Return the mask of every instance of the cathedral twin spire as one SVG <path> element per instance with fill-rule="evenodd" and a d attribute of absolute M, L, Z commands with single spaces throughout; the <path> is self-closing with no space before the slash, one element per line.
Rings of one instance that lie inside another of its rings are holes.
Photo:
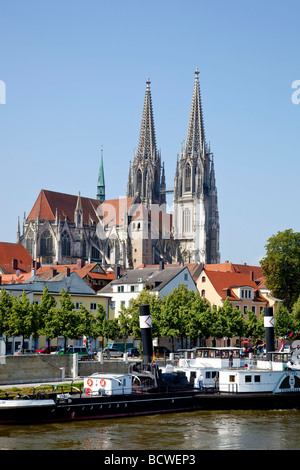
<path fill-rule="evenodd" d="M 138 148 L 134 155 L 132 166 L 130 165 L 127 189 L 127 197 L 136 197 L 138 202 L 142 202 L 149 207 L 152 204 L 163 204 L 166 202 L 165 189 L 165 180 L 164 169 L 161 163 L 161 153 L 157 151 L 151 94 L 149 77 L 146 82 L 146 90 L 139 139 Z"/>
<path fill-rule="evenodd" d="M 205 137 L 202 107 L 200 90 L 199 79 L 199 73 L 198 68 L 196 68 L 194 86 L 191 107 L 190 116 L 187 134 L 186 143 L 186 154 L 190 156 L 197 153 L 204 154 L 205 152 Z"/>

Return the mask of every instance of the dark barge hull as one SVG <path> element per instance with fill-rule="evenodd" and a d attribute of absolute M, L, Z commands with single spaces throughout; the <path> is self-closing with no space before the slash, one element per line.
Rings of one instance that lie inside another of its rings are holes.
<path fill-rule="evenodd" d="M 150 393 L 126 395 L 107 397 L 85 397 L 73 396 L 48 406 L 40 406 L 20 407 L 5 409 L 0 409 L 0 424 L 39 424 L 46 423 L 115 418 L 188 411 L 257 410 L 300 409 L 300 392 L 275 394 L 269 393 L 241 394 L 185 392 L 155 393 Z"/>
<path fill-rule="evenodd" d="M 60 400 L 48 406 L 35 406 L 8 408 L 4 409 L 0 407 L 0 424 L 38 424 L 54 422 L 62 422 L 98 419 L 116 418 L 173 412 L 191 411 L 197 409 L 197 403 L 195 400 L 195 393 L 192 391 L 182 391 L 184 392 L 156 393 L 146 393 L 105 397 L 86 397 L 72 396 L 64 400 Z"/>
<path fill-rule="evenodd" d="M 196 404 L 196 408 L 199 410 L 215 411 L 242 410 L 261 410 L 296 409 L 300 409 L 300 392 L 266 393 L 263 392 L 259 393 L 206 393 L 200 394 L 195 398 Z"/>

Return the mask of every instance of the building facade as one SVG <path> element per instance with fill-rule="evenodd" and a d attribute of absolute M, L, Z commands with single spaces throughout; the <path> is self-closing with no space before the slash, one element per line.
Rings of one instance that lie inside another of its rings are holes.
<path fill-rule="evenodd" d="M 190 115 L 186 142 L 177 161 L 173 190 L 166 190 L 165 167 L 157 147 L 155 132 L 154 117 L 149 78 L 147 81 L 138 146 L 130 163 L 126 198 L 105 200 L 105 183 L 102 151 L 97 187 L 97 199 L 58 193 L 45 190 L 41 191 L 28 217 L 24 217 L 22 235 L 18 226 L 17 242 L 22 243 L 33 258 L 43 264 L 74 264 L 79 258 L 89 262 L 101 262 L 104 266 L 117 264 L 125 268 L 135 268 L 143 264 L 156 264 L 162 259 L 166 263 L 182 262 L 187 263 L 218 263 L 220 259 L 219 246 L 219 217 L 217 192 L 213 156 L 205 140 L 198 70 L 196 70 Z M 166 212 L 166 192 L 173 192 L 173 214 Z"/>
<path fill-rule="evenodd" d="M 189 123 L 185 145 L 182 146 L 180 158 L 177 162 L 174 185 L 173 212 L 173 236 L 179 243 L 180 258 L 186 262 L 220 263 L 219 244 L 219 234 L 220 230 L 217 191 L 213 155 L 205 140 L 205 134 L 199 80 L 199 73 L 196 69 Z"/>

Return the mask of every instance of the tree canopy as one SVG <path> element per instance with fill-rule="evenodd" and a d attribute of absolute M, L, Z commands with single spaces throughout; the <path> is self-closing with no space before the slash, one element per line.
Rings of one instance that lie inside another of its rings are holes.
<path fill-rule="evenodd" d="M 300 233 L 294 232 L 291 228 L 270 237 L 266 245 L 266 256 L 261 260 L 261 264 L 266 281 L 266 285 L 271 291 L 273 296 L 284 301 L 285 306 L 290 310 L 300 295 Z"/>

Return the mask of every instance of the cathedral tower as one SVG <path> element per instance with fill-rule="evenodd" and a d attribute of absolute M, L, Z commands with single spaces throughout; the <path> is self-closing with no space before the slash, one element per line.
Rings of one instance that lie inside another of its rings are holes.
<path fill-rule="evenodd" d="M 148 207 L 152 204 L 163 204 L 166 202 L 165 189 L 165 179 L 164 170 L 161 164 L 161 155 L 156 146 L 156 142 L 150 85 L 150 81 L 148 77 L 146 84 L 146 90 L 139 140 L 138 148 L 134 155 L 132 166 L 130 165 L 127 189 L 127 197 L 137 197 L 139 201 Z"/>
<path fill-rule="evenodd" d="M 180 158 L 177 162 L 174 184 L 173 215 L 173 222 L 174 238 L 180 243 L 180 257 L 182 261 L 189 262 L 218 263 L 220 259 L 219 250 L 219 220 L 217 194 L 213 159 L 213 155 L 206 143 L 199 80 L 199 71 L 196 69 L 188 129 L 185 145 L 182 145 Z"/>

